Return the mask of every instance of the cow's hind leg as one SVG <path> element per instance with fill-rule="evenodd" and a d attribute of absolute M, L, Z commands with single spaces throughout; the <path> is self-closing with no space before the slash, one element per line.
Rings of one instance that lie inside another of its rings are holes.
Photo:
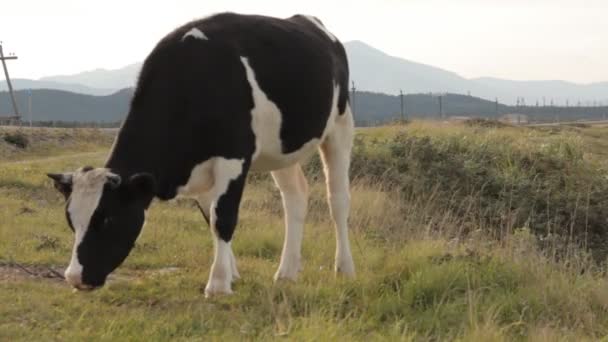
<path fill-rule="evenodd" d="M 321 145 L 321 156 L 323 161 L 327 187 L 328 201 L 331 215 L 335 224 L 336 232 L 336 242 L 335 271 L 350 277 L 354 276 L 355 271 L 351 253 L 348 235 L 348 219 L 350 207 L 349 174 L 349 168 L 354 132 L 354 125 L 352 115 L 348 107 L 347 111 L 342 115 L 336 118 L 336 123 L 333 130 L 326 138 Z"/>
<path fill-rule="evenodd" d="M 307 211 L 308 189 L 307 181 L 299 164 L 296 164 L 290 167 L 272 172 L 272 176 L 281 193 L 283 204 L 285 220 L 285 238 L 279 267 L 274 277 L 275 281 L 279 279 L 287 279 L 295 281 L 300 268 L 302 237 L 303 227 Z"/>
<path fill-rule="evenodd" d="M 214 259 L 211 267 L 209 279 L 205 289 L 205 296 L 208 297 L 219 294 L 232 294 L 231 283 L 239 277 L 234 256 L 231 247 L 232 236 L 238 220 L 238 211 L 248 169 L 248 163 L 243 160 L 217 158 L 214 164 L 213 169 L 214 184 L 211 190 L 198 198 L 199 204 L 204 216 L 209 217 L 210 225 L 214 242 Z"/>

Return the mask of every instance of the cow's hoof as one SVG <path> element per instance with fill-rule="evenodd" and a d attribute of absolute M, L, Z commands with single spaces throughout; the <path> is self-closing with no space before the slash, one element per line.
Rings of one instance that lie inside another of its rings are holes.
<path fill-rule="evenodd" d="M 335 267 L 335 271 L 336 275 L 339 275 L 348 278 L 355 278 L 355 268 L 353 262 L 351 258 L 350 260 L 345 260 L 337 261 Z"/>
<path fill-rule="evenodd" d="M 279 269 L 275 274 L 273 278 L 275 282 L 283 281 L 287 281 L 296 282 L 297 280 L 298 273 L 296 270 L 295 272 L 290 270 L 283 270 Z"/>
<path fill-rule="evenodd" d="M 231 291 L 230 283 L 226 284 L 223 282 L 214 281 L 210 281 L 205 288 L 204 292 L 205 294 L 205 298 L 209 298 L 222 296 L 234 294 L 233 293 L 232 289 Z"/>
<path fill-rule="evenodd" d="M 301 264 L 299 256 L 292 256 L 290 257 L 286 257 L 282 258 L 281 262 L 278 269 L 273 278 L 275 282 L 281 280 L 286 280 L 296 282 L 298 275 L 301 270 Z"/>

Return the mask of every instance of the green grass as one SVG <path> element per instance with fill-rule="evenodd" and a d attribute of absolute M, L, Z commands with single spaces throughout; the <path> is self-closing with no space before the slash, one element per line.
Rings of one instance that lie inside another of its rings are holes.
<path fill-rule="evenodd" d="M 557 259 L 539 240 L 533 229 L 517 227 L 499 239 L 461 215 L 471 215 L 436 205 L 441 202 L 430 194 L 419 199 L 408 197 L 392 184 L 363 174 L 362 170 L 353 183 L 353 207 L 351 221 L 351 242 L 357 270 L 356 280 L 337 279 L 332 273 L 335 239 L 325 203 L 323 185 L 317 182 L 311 183 L 311 199 L 303 246 L 304 269 L 297 283 L 272 283 L 272 276 L 278 267 L 283 235 L 280 197 L 267 177 L 255 177 L 247 188 L 233 246 L 242 278 L 234 286 L 235 295 L 206 300 L 202 293 L 212 259 L 212 238 L 198 210 L 188 201 L 154 202 L 144 229 L 132 254 L 103 289 L 89 293 L 73 293 L 67 285 L 57 280 L 28 276 L 5 265 L 15 262 L 36 269 L 64 267 L 69 260 L 73 237 L 64 220 L 63 200 L 43 174 L 49 171 L 70 170 L 86 164 L 101 166 L 105 153 L 79 154 L 83 152 L 107 150 L 109 143 L 83 144 L 75 136 L 70 154 L 40 161 L 0 164 L 0 266 L 0 298 L 0 340 L 251 340 L 451 340 L 476 341 L 524 340 L 541 341 L 596 341 L 608 337 L 608 281 L 605 264 L 591 261 L 584 250 L 574 249 Z M 580 139 L 581 146 L 605 143 L 599 133 L 566 129 L 558 132 L 512 128 L 497 129 L 415 123 L 405 128 L 410 136 L 437 139 L 466 136 L 479 142 L 497 136 L 512 149 L 532 150 L 540 144 Z M 400 136 L 403 126 L 362 130 L 356 158 L 362 153 L 391 158 L 385 144 Z M 583 160 L 600 165 L 601 153 L 584 148 Z M 26 151 L 11 158 L 34 159 L 34 155 Z M 316 173 L 313 159 L 308 173 Z M 45 146 L 31 146 L 42 151 Z"/>

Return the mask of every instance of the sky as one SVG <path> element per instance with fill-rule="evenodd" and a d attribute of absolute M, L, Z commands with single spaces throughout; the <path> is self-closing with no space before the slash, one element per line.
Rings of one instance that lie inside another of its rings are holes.
<path fill-rule="evenodd" d="M 342 41 L 361 40 L 392 55 L 449 70 L 468 78 L 491 77 L 519 80 L 564 80 L 580 83 L 608 81 L 608 0 L 353 0 L 349 1 L 315 0 L 288 1 L 252 0 L 149 0 L 145 1 L 111 0 L 86 1 L 82 0 L 8 0 L 0 2 L 0 39 L 4 44 L 4 53 L 15 52 L 20 60 L 8 62 L 12 78 L 37 78 L 50 75 L 71 74 L 98 68 L 114 69 L 143 60 L 159 39 L 176 27 L 190 20 L 225 11 L 286 17 L 299 13 L 316 15 Z"/>

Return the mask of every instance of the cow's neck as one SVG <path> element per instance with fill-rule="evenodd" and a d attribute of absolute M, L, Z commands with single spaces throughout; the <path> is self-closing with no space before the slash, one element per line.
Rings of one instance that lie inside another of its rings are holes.
<path fill-rule="evenodd" d="M 156 196 L 166 200 L 175 197 L 174 191 L 170 185 L 172 182 L 166 163 L 162 163 L 164 151 L 168 144 L 167 137 L 161 135 L 165 130 L 158 129 L 159 123 L 153 122 L 153 118 L 145 122 L 145 118 L 136 113 L 130 112 L 119 132 L 114 145 L 106 162 L 105 166 L 125 179 L 137 173 L 145 172 L 153 175 L 157 183 L 157 191 Z"/>

